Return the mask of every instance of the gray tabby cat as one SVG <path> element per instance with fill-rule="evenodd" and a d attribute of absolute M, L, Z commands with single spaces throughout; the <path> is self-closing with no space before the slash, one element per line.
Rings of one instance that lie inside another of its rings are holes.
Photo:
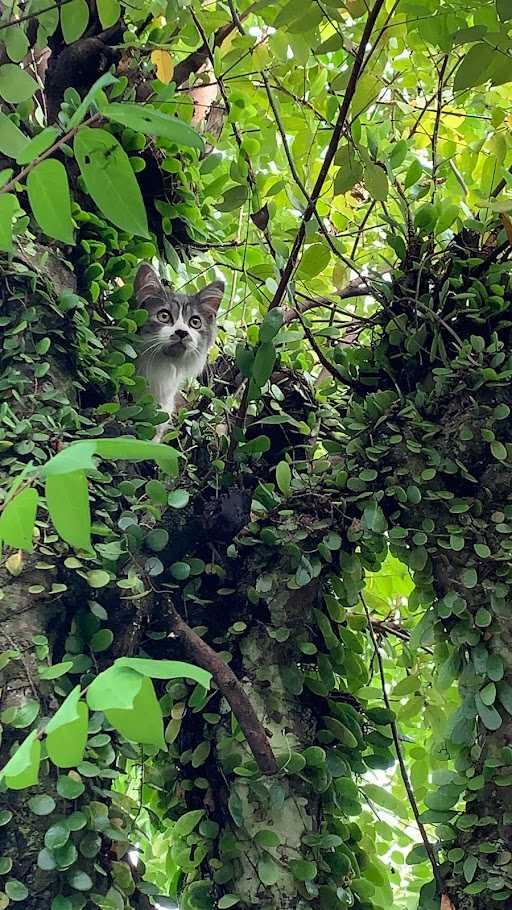
<path fill-rule="evenodd" d="M 139 354 L 137 364 L 138 372 L 145 377 L 152 395 L 163 410 L 170 415 L 175 411 L 177 394 L 187 381 L 199 376 L 205 368 L 208 355 L 217 334 L 216 314 L 223 295 L 224 285 L 220 280 L 214 282 L 192 295 L 181 294 L 163 286 L 152 267 L 143 263 L 137 271 L 134 287 L 137 304 L 147 309 L 149 317 L 139 332 Z M 169 427 L 169 422 L 159 426 L 155 439 L 160 440 Z"/>

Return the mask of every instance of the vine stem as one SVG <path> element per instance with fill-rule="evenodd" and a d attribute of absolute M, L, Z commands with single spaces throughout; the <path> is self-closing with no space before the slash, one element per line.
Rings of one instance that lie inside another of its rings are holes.
<path fill-rule="evenodd" d="M 17 183 L 24 179 L 38 164 L 49 157 L 70 139 L 74 136 L 81 127 L 86 126 L 101 119 L 101 114 L 95 114 L 71 129 L 57 140 L 52 146 L 27 165 L 22 170 L 0 189 L 0 194 L 6 193 L 13 189 Z"/>
<path fill-rule="evenodd" d="M 369 13 L 352 67 L 347 86 L 328 148 L 317 178 L 310 195 L 310 200 L 305 209 L 287 262 L 283 270 L 279 284 L 269 309 L 280 306 L 298 264 L 300 252 L 305 238 L 307 225 L 315 213 L 316 203 L 322 190 L 346 125 L 349 111 L 358 83 L 358 79 L 364 63 L 366 48 L 378 16 L 384 6 L 385 0 L 377 0 Z"/>
<path fill-rule="evenodd" d="M 429 859 L 440 894 L 445 893 L 445 884 L 435 854 L 433 847 L 429 840 L 425 827 L 421 821 L 419 809 L 403 755 L 397 725 L 393 719 L 390 724 L 393 739 L 402 778 L 416 823 Z M 384 703 L 388 711 L 392 711 L 387 693 L 383 662 L 369 609 L 362 593 L 360 597 L 366 617 L 369 631 L 378 665 Z"/>

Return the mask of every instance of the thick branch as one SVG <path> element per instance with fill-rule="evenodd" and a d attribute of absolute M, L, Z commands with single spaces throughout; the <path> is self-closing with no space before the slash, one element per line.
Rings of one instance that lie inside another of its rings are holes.
<path fill-rule="evenodd" d="M 172 631 L 182 642 L 195 663 L 212 674 L 213 679 L 230 706 L 246 738 L 249 747 L 261 771 L 268 775 L 277 774 L 278 766 L 267 736 L 250 700 L 243 690 L 239 681 L 231 669 L 208 644 L 201 639 L 188 625 L 168 600 L 167 605 Z"/>
<path fill-rule="evenodd" d="M 377 0 L 368 16 L 359 47 L 354 60 L 346 90 L 327 151 L 308 203 L 302 217 L 300 225 L 289 258 L 283 271 L 280 282 L 269 308 L 280 306 L 292 277 L 298 264 L 299 256 L 305 237 L 307 225 L 315 213 L 315 208 L 346 125 L 349 109 L 357 87 L 359 75 L 363 65 L 366 48 L 377 18 L 384 5 L 384 0 Z"/>

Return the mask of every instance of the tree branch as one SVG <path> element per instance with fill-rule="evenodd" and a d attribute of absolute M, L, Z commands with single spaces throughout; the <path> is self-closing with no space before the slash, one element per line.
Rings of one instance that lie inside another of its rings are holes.
<path fill-rule="evenodd" d="M 188 625 L 175 609 L 168 598 L 167 607 L 172 631 L 182 642 L 195 663 L 212 674 L 213 679 L 230 706 L 245 736 L 249 747 L 260 770 L 268 776 L 278 773 L 278 766 L 263 725 L 258 718 L 250 700 L 243 690 L 239 681 L 231 669 L 208 644 L 201 639 Z"/>
<path fill-rule="evenodd" d="M 298 264 L 299 256 L 305 237 L 307 225 L 315 213 L 316 204 L 321 192 L 345 127 L 350 106 L 356 90 L 360 72 L 362 68 L 367 45 L 377 18 L 384 5 L 384 0 L 377 0 L 368 16 L 360 43 L 353 64 L 345 93 L 329 145 L 308 203 L 302 217 L 300 225 L 287 262 L 282 274 L 281 279 L 269 309 L 280 306 L 289 284 Z"/>
<path fill-rule="evenodd" d="M 176 65 L 173 75 L 173 80 L 177 87 L 186 82 L 191 75 L 198 72 L 205 63 L 213 56 L 206 36 L 203 29 L 198 27 L 197 19 L 191 10 L 191 14 L 203 42 L 201 46 L 190 54 L 189 56 Z M 216 31 L 213 37 L 213 48 L 221 46 L 225 39 L 238 27 L 234 21 L 230 21 Z M 246 18 L 257 4 L 252 4 L 242 15 L 242 19 Z"/>
<path fill-rule="evenodd" d="M 434 850 L 429 840 L 424 826 L 420 818 L 420 814 L 403 755 L 397 726 L 395 721 L 391 721 L 390 726 L 402 778 L 416 822 L 419 831 L 427 854 L 432 867 L 433 872 L 440 894 L 446 890 L 443 879 Z M 360 595 L 362 603 L 366 616 L 370 635 L 378 664 L 384 702 L 387 709 L 392 711 L 387 693 L 383 664 L 370 613 L 363 595 Z"/>
<path fill-rule="evenodd" d="M 298 309 L 291 307 L 284 308 L 283 315 L 283 322 L 286 324 L 298 318 L 309 310 L 327 305 L 335 305 L 335 301 L 316 299 L 310 299 Z M 339 300 L 343 300 L 357 297 L 368 296 L 373 296 L 373 291 L 368 285 L 362 284 L 359 278 L 352 281 L 336 295 Z"/>

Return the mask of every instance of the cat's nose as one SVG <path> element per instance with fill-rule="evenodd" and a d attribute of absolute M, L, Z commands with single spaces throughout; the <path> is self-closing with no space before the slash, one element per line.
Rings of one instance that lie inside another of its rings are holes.
<path fill-rule="evenodd" d="M 181 340 L 182 340 L 188 336 L 188 331 L 183 329 L 176 329 L 175 331 L 175 335 Z"/>

